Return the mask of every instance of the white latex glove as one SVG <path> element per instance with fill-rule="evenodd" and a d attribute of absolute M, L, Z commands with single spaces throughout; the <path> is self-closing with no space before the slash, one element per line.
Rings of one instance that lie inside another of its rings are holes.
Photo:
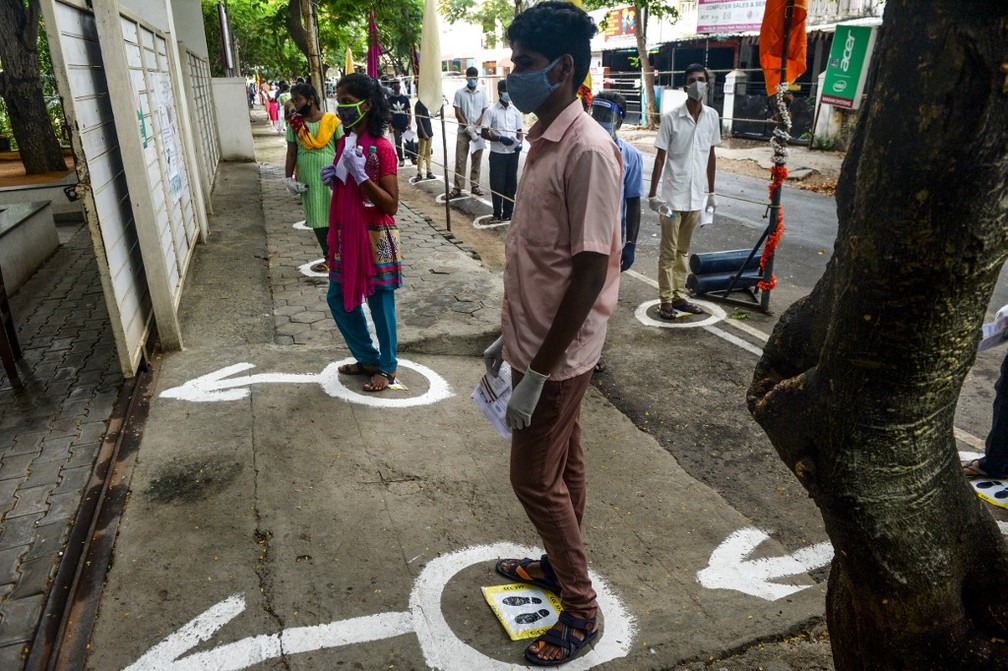
<path fill-rule="evenodd" d="M 995 316 L 994 323 L 999 326 L 1008 322 L 1008 305 L 1005 305 L 998 310 Z"/>
<path fill-rule="evenodd" d="M 716 211 L 717 207 L 717 203 L 716 196 L 714 192 L 710 192 L 707 197 L 705 211 L 709 212 L 713 215 Z"/>
<path fill-rule="evenodd" d="M 479 133 L 477 128 L 475 125 L 471 125 L 467 128 L 467 132 L 472 140 L 477 140 L 479 137 Z"/>
<path fill-rule="evenodd" d="M 354 145 L 347 145 L 344 149 L 341 159 L 341 162 L 358 185 L 368 180 L 365 168 L 366 159 L 360 149 Z"/>
<path fill-rule="evenodd" d="M 299 182 L 293 177 L 287 177 L 284 181 L 285 186 L 291 195 L 299 195 L 308 190 L 308 186 Z"/>
<path fill-rule="evenodd" d="M 513 430 L 520 430 L 530 426 L 531 418 L 539 400 L 544 384 L 548 376 L 533 371 L 529 366 L 523 378 L 513 390 L 506 412 L 506 419 L 509 427 Z"/>
<path fill-rule="evenodd" d="M 671 209 L 663 199 L 659 196 L 651 196 L 648 200 L 650 209 L 662 215 L 667 216 L 671 213 Z"/>
<path fill-rule="evenodd" d="M 501 336 L 483 352 L 483 356 L 486 372 L 494 376 L 498 376 L 501 367 L 503 363 L 502 353 L 503 343 L 503 337 Z"/>

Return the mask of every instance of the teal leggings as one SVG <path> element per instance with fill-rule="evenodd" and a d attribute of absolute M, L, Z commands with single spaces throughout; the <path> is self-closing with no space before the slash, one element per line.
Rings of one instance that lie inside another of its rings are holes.
<path fill-rule="evenodd" d="M 349 312 L 344 310 L 341 284 L 335 280 L 330 280 L 327 301 L 337 326 L 357 362 L 366 366 L 376 366 L 383 372 L 394 372 L 399 364 L 396 357 L 397 339 L 394 289 L 376 289 L 372 295 L 366 298 L 374 322 L 378 345 L 376 350 L 368 329 L 362 306 L 358 305 L 355 309 Z"/>

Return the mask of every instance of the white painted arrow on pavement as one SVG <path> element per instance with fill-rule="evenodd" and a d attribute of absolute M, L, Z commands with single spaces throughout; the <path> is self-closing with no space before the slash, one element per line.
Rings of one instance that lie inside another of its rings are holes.
<path fill-rule="evenodd" d="M 398 360 L 399 367 L 412 370 L 428 379 L 429 385 L 425 393 L 412 397 L 402 397 L 392 390 L 380 393 L 359 393 L 348 388 L 339 380 L 338 367 L 355 361 L 351 357 L 328 365 L 319 373 L 298 374 L 288 373 L 265 373 L 235 377 L 230 377 L 256 367 L 250 363 L 238 363 L 190 380 L 181 385 L 164 391 L 159 396 L 194 402 L 218 402 L 239 400 L 248 397 L 252 384 L 284 383 L 319 384 L 329 396 L 373 407 L 397 408 L 431 404 L 453 396 L 451 388 L 441 376 L 428 367 L 403 359 Z"/>
<path fill-rule="evenodd" d="M 413 632 L 417 637 L 427 667 L 444 671 L 513 671 L 532 667 L 488 657 L 459 638 L 448 624 L 442 611 L 442 594 L 449 581 L 461 571 L 475 564 L 487 563 L 501 557 L 541 556 L 542 549 L 506 543 L 465 548 L 430 560 L 415 581 L 409 601 L 409 611 L 389 612 L 323 624 L 286 629 L 278 633 L 253 636 L 183 657 L 191 649 L 213 637 L 215 633 L 245 610 L 245 598 L 238 593 L 214 605 L 153 647 L 123 671 L 236 671 L 281 656 L 390 638 Z M 586 653 L 564 667 L 569 671 L 584 671 L 629 654 L 637 623 L 602 577 L 589 570 L 600 610 L 606 619 L 606 628 L 600 640 Z"/>
<path fill-rule="evenodd" d="M 833 547 L 828 541 L 801 549 L 789 555 L 756 559 L 747 559 L 758 546 L 771 537 L 757 528 L 744 528 L 734 532 L 713 551 L 708 567 L 697 573 L 697 580 L 702 586 L 713 589 L 730 589 L 769 600 L 776 600 L 812 586 L 776 583 L 771 580 L 804 573 L 829 564 L 833 556 Z"/>

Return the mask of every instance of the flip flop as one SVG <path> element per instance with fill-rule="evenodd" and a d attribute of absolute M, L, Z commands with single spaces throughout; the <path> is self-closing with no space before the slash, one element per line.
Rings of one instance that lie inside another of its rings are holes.
<path fill-rule="evenodd" d="M 338 367 L 338 372 L 342 374 L 354 376 L 372 376 L 380 371 L 378 368 L 364 365 L 359 362 L 352 362 L 354 363 L 345 364 Z"/>
<path fill-rule="evenodd" d="M 662 319 L 671 321 L 676 319 L 681 316 L 679 312 L 673 308 L 670 303 L 661 303 L 658 312 L 658 316 Z"/>
<path fill-rule="evenodd" d="M 980 465 L 981 458 L 976 458 L 974 459 L 961 461 L 961 466 L 963 474 L 966 478 L 997 478 L 993 476 L 985 471 Z"/>
<path fill-rule="evenodd" d="M 388 373 L 378 370 L 371 375 L 371 379 L 363 385 L 363 391 L 375 393 L 386 391 L 396 384 L 396 377 L 393 373 Z M 376 386 L 374 383 L 375 378 L 379 376 L 387 381 L 386 385 Z"/>
<path fill-rule="evenodd" d="M 544 554 L 540 559 L 526 558 L 522 559 L 512 558 L 499 560 L 495 567 L 496 572 L 502 576 L 512 580 L 534 585 L 550 591 L 560 597 L 561 590 L 558 580 Z M 544 575 L 544 579 L 533 578 L 526 570 L 529 564 L 540 562 Z M 505 566 L 507 564 L 512 565 L 510 569 Z"/>

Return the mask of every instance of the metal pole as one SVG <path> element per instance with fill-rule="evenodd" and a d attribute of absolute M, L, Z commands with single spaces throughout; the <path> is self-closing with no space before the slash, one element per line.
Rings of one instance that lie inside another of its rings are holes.
<path fill-rule="evenodd" d="M 451 215 L 450 205 L 448 197 L 449 193 L 449 182 L 448 157 L 446 135 L 445 110 L 443 104 L 440 109 L 443 149 L 444 181 L 444 185 L 446 216 L 446 230 L 451 233 Z"/>
<path fill-rule="evenodd" d="M 782 50 L 780 78 L 781 83 L 787 83 L 787 61 L 794 4 L 794 0 L 788 0 L 784 16 L 783 52 Z M 782 183 L 774 191 L 771 195 L 770 210 L 770 221 L 767 231 L 774 231 L 778 225 L 781 206 L 781 199 Z M 773 275 L 774 254 L 770 254 L 765 265 L 763 277 L 763 282 L 770 282 Z M 761 308 L 764 312 L 768 311 L 770 290 L 762 290 L 761 295 Z"/>

